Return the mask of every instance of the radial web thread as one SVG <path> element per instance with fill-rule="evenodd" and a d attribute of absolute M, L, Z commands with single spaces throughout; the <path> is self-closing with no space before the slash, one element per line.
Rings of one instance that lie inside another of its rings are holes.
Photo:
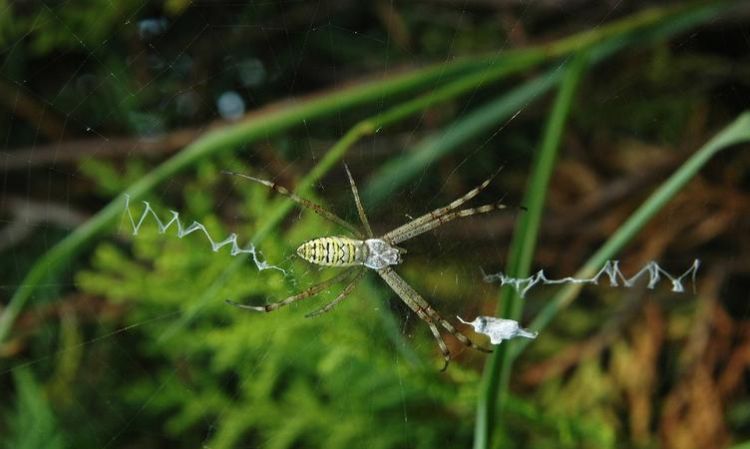
<path fill-rule="evenodd" d="M 598 284 L 600 279 L 605 275 L 609 280 L 610 286 L 615 287 L 619 286 L 618 280 L 624 287 L 629 288 L 643 276 L 648 276 L 648 289 L 654 289 L 663 276 L 671 281 L 673 292 L 680 293 L 684 292 L 683 280 L 690 275 L 694 288 L 697 273 L 700 263 L 700 259 L 695 259 L 691 267 L 682 274 L 677 276 L 671 274 L 662 268 L 654 261 L 649 262 L 634 275 L 628 279 L 620 270 L 619 261 L 608 261 L 596 275 L 590 278 L 581 278 L 567 277 L 559 279 L 548 279 L 542 269 L 533 275 L 525 278 L 514 278 L 503 273 L 489 274 L 483 273 L 485 282 L 500 282 L 501 286 L 508 285 L 512 286 L 521 297 L 525 297 L 526 293 L 537 285 L 582 284 Z"/>
<path fill-rule="evenodd" d="M 237 241 L 238 237 L 236 233 L 231 233 L 228 237 L 221 241 L 215 241 L 210 234 L 204 225 L 194 220 L 189 226 L 184 227 L 179 218 L 179 212 L 170 209 L 171 217 L 167 222 L 162 222 L 148 201 L 143 201 L 144 208 L 138 220 L 136 220 L 131 212 L 130 205 L 130 196 L 125 194 L 125 209 L 133 229 L 132 235 L 137 236 L 140 229 L 147 217 L 151 215 L 158 227 L 159 234 L 164 234 L 174 224 L 177 229 L 177 235 L 180 239 L 194 232 L 199 231 L 203 233 L 211 245 L 213 252 L 217 252 L 225 246 L 231 245 L 231 255 L 235 256 L 243 254 L 250 254 L 254 263 L 259 271 L 274 269 L 286 274 L 286 271 L 278 266 L 272 265 L 261 259 L 262 254 L 249 242 L 246 248 L 240 247 Z"/>

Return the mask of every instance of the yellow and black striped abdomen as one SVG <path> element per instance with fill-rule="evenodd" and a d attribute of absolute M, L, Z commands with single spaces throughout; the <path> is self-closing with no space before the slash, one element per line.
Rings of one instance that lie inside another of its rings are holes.
<path fill-rule="evenodd" d="M 362 265 L 363 261 L 366 256 L 366 248 L 363 241 L 344 237 L 324 237 L 311 240 L 304 243 L 298 247 L 297 253 L 300 257 L 309 262 L 318 265 L 343 267 L 347 266 Z"/>

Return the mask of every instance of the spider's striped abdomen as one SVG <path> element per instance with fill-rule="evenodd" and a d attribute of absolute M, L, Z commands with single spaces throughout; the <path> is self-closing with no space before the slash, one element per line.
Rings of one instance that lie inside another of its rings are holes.
<path fill-rule="evenodd" d="M 367 249 L 364 241 L 344 237 L 324 237 L 311 240 L 304 243 L 297 248 L 297 253 L 300 257 L 309 262 L 317 265 L 345 267 L 349 266 L 362 265 L 367 255 Z"/>

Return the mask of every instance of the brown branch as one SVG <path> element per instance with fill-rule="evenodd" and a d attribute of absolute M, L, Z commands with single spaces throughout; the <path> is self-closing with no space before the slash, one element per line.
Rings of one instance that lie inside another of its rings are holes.
<path fill-rule="evenodd" d="M 41 104 L 29 95 L 28 95 L 19 87 L 13 86 L 0 79 L 0 102 L 12 113 L 26 120 L 31 126 L 36 128 L 49 139 L 53 141 L 63 138 L 65 133 L 65 127 L 64 122 L 57 117 L 51 110 L 49 106 Z"/>
<path fill-rule="evenodd" d="M 546 360 L 528 367 L 520 376 L 522 382 L 528 386 L 538 385 L 549 379 L 560 375 L 575 365 L 579 364 L 581 360 L 590 359 L 597 356 L 617 339 L 628 324 L 636 318 L 645 300 L 642 287 L 634 291 L 630 292 L 628 300 L 620 310 L 612 314 L 612 318 L 606 323 L 596 335 L 580 343 L 569 346 L 558 354 Z"/>
<path fill-rule="evenodd" d="M 108 301 L 98 297 L 85 294 L 73 294 L 52 302 L 42 304 L 22 314 L 14 325 L 14 332 L 15 338 L 0 346 L 0 359 L 10 359 L 18 356 L 28 349 L 30 337 L 36 335 L 41 327 L 47 325 L 51 322 L 62 320 L 65 314 L 73 314 L 82 324 L 93 323 L 100 325 L 104 323 L 119 323 L 127 310 L 126 306 Z M 112 334 L 120 332 L 116 329 Z"/>
<path fill-rule="evenodd" d="M 31 235 L 40 223 L 52 223 L 67 229 L 72 229 L 83 223 L 88 217 L 84 214 L 57 203 L 47 202 L 39 202 L 18 198 L 9 197 L 1 204 L 9 210 L 14 219 L 0 230 L 0 252 L 19 243 Z"/>
<path fill-rule="evenodd" d="M 97 138 L 75 140 L 14 150 L 0 157 L 0 172 L 4 172 L 51 164 L 72 163 L 88 157 L 105 158 L 127 157 L 135 155 L 163 155 L 176 152 L 194 140 L 206 130 L 202 129 L 181 129 L 159 137 L 147 138 L 141 137 Z"/>

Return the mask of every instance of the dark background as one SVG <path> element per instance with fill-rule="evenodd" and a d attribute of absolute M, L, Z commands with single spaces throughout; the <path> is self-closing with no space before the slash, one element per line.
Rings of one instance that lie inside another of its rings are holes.
<path fill-rule="evenodd" d="M 286 297 L 336 273 L 295 260 L 294 249 L 304 240 L 343 232 L 309 212 L 296 210 L 274 225 L 257 247 L 265 260 L 287 271 L 258 271 L 250 258 L 227 273 L 237 259 L 195 234 L 179 240 L 173 227 L 161 235 L 150 216 L 135 236 L 120 195 L 208 132 L 220 133 L 243 121 L 263 124 L 274 111 L 431 67 L 447 67 L 461 58 L 495 56 L 556 42 L 656 8 L 663 2 L 516 1 L 480 0 L 261 2 L 28 1 L 0 3 L 0 314 L 28 281 L 27 274 L 55 245 L 108 205 L 122 209 L 117 224 L 93 235 L 38 282 L 0 347 L 0 445 L 7 447 L 272 447 L 468 447 L 474 440 L 475 410 L 487 357 L 446 338 L 455 360 L 445 373 L 439 372 L 440 354 L 428 329 L 372 273 L 336 311 L 311 320 L 303 316 L 326 302 L 296 305 L 269 315 L 254 315 L 224 305 L 225 297 L 257 304 Z M 629 276 L 652 260 L 679 276 L 698 258 L 702 263 L 695 285 L 686 279 L 684 293 L 674 293 L 665 279 L 649 290 L 643 280 L 630 287 L 586 286 L 515 363 L 502 414 L 494 425 L 494 447 L 723 448 L 741 444 L 750 434 L 748 287 L 750 283 L 750 157 L 745 144 L 719 152 L 616 256 Z M 629 45 L 586 69 L 574 97 L 546 198 L 531 271 L 544 270 L 550 278 L 570 277 L 666 178 L 749 106 L 748 9 L 738 5 L 669 37 Z M 410 176 L 397 174 L 393 167 L 491 102 L 571 60 L 569 52 L 436 103 L 360 139 L 344 156 L 363 192 L 386 186 L 364 200 L 376 235 L 455 199 L 504 166 L 477 205 L 504 197 L 508 210 L 457 221 L 403 245 L 410 249 L 401 273 L 446 318 L 496 314 L 499 285 L 482 282 L 481 272 L 506 272 L 510 239 L 528 196 L 528 180 L 555 96 L 555 88 L 515 108 L 515 112 L 431 159 Z M 234 231 L 244 244 L 264 226 L 281 202 L 262 187 L 220 174 L 226 168 L 296 187 L 355 124 L 445 85 L 457 75 L 447 72 L 420 87 L 383 95 L 322 116 L 213 153 L 165 179 L 143 196 L 164 222 L 175 209 L 185 225 L 197 219 L 217 241 Z M 342 162 L 336 161 L 305 195 L 353 221 L 357 220 Z M 557 290 L 541 286 L 528 293 L 521 321 L 528 324 Z M 129 205 L 136 220 L 144 206 L 135 200 Z"/>

